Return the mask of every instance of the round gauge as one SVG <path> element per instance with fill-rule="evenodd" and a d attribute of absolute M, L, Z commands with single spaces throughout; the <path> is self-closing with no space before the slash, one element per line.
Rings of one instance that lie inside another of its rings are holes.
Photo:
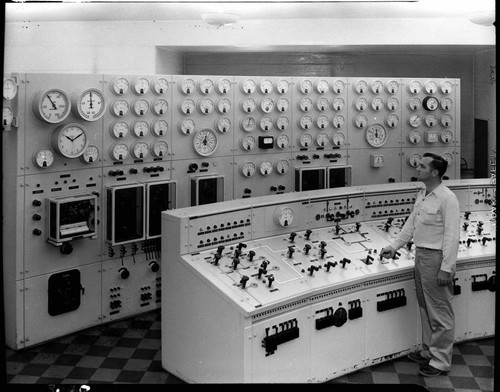
<path fill-rule="evenodd" d="M 127 115 L 129 111 L 129 105 L 127 101 L 123 100 L 115 100 L 111 106 L 111 113 L 117 117 L 123 117 Z"/>
<path fill-rule="evenodd" d="M 283 94 L 287 93 L 289 88 L 289 83 L 287 80 L 281 79 L 276 84 L 276 88 L 278 92 L 278 93 Z"/>
<path fill-rule="evenodd" d="M 285 134 L 281 134 L 277 136 L 275 142 L 277 148 L 280 149 L 284 149 L 288 147 L 289 143 L 289 137 Z"/>
<path fill-rule="evenodd" d="M 284 116 L 279 116 L 275 121 L 275 125 L 278 130 L 285 130 L 289 125 L 289 121 L 288 117 Z"/>
<path fill-rule="evenodd" d="M 276 102 L 276 108 L 278 112 L 284 112 L 288 109 L 289 105 L 289 103 L 288 99 L 284 98 L 279 98 Z"/>
<path fill-rule="evenodd" d="M 273 83 L 269 80 L 266 79 L 266 80 L 261 81 L 259 84 L 259 88 L 262 94 L 268 94 L 272 92 L 273 90 Z"/>
<path fill-rule="evenodd" d="M 99 153 L 99 149 L 94 145 L 89 145 L 85 150 L 83 154 L 79 157 L 83 163 L 93 163 L 97 161 L 98 159 Z"/>
<path fill-rule="evenodd" d="M 167 154 L 168 150 L 168 146 L 167 142 L 160 140 L 153 142 L 150 149 L 153 156 L 160 158 L 164 157 Z"/>
<path fill-rule="evenodd" d="M 251 98 L 247 98 L 242 101 L 241 106 L 242 111 L 247 113 L 251 113 L 255 110 L 257 106 L 255 100 L 254 100 Z"/>
<path fill-rule="evenodd" d="M 152 123 L 151 129 L 154 135 L 157 136 L 161 136 L 166 135 L 166 134 L 168 130 L 168 124 L 166 120 L 157 120 Z"/>
<path fill-rule="evenodd" d="M 321 132 L 316 136 L 315 141 L 318 147 L 324 147 L 329 144 L 329 139 L 328 135 L 324 132 Z"/>
<path fill-rule="evenodd" d="M 345 105 L 345 101 L 341 98 L 335 98 L 332 103 L 332 106 L 334 110 L 339 111 L 343 109 Z"/>
<path fill-rule="evenodd" d="M 442 116 L 441 114 L 440 120 L 441 124 L 446 127 L 451 126 L 453 122 L 453 116 L 449 114 L 443 114 Z"/>
<path fill-rule="evenodd" d="M 6 100 L 11 100 L 15 98 L 17 94 L 18 90 L 18 87 L 16 81 L 12 78 L 4 78 L 3 83 L 3 98 Z"/>
<path fill-rule="evenodd" d="M 389 92 L 391 94 L 395 94 L 399 89 L 399 83 L 395 80 L 391 80 L 387 82 L 386 83 L 386 87 L 385 85 L 387 92 Z"/>
<path fill-rule="evenodd" d="M 396 111 L 399 106 L 399 100 L 395 97 L 391 97 L 387 99 L 386 106 L 389 110 Z"/>
<path fill-rule="evenodd" d="M 207 99 L 201 99 L 198 103 L 198 111 L 202 114 L 209 114 L 213 112 L 215 106 L 214 105 L 213 101 L 211 99 L 205 98 Z"/>
<path fill-rule="evenodd" d="M 313 103 L 311 98 L 305 97 L 306 98 L 302 98 L 299 102 L 299 104 L 298 106 L 300 110 L 304 112 L 308 112 L 312 109 Z"/>
<path fill-rule="evenodd" d="M 324 129 L 328 128 L 329 124 L 329 120 L 327 116 L 325 115 L 321 115 L 317 117 L 315 122 L 317 127 L 320 129 Z"/>
<path fill-rule="evenodd" d="M 216 104 L 216 109 L 217 109 L 219 113 L 224 114 L 229 112 L 231 108 L 231 102 L 230 100 L 226 98 L 221 98 L 223 99 L 219 99 Z"/>
<path fill-rule="evenodd" d="M 380 80 L 376 80 L 372 82 L 371 81 L 370 87 L 372 91 L 374 94 L 378 94 L 382 92 L 383 90 L 383 84 Z"/>
<path fill-rule="evenodd" d="M 196 125 L 193 119 L 186 119 L 179 122 L 178 128 L 181 133 L 185 135 L 190 135 L 195 130 L 196 126 Z"/>
<path fill-rule="evenodd" d="M 274 101 L 270 98 L 263 98 L 260 102 L 259 109 L 264 113 L 269 113 L 273 111 L 274 109 Z"/>
<path fill-rule="evenodd" d="M 424 117 L 425 124 L 429 127 L 433 127 L 437 124 L 438 120 L 436 115 L 434 114 L 429 114 Z"/>
<path fill-rule="evenodd" d="M 195 110 L 195 105 L 196 107 L 194 100 L 188 98 L 181 101 L 179 108 L 180 112 L 184 114 L 192 114 Z"/>
<path fill-rule="evenodd" d="M 82 93 L 78 96 L 74 98 L 74 103 L 73 107 L 77 115 L 84 120 L 89 121 L 96 121 L 104 115 L 106 106 L 104 95 L 100 90 L 93 88 L 89 88 Z"/>
<path fill-rule="evenodd" d="M 376 124 L 369 126 L 366 130 L 366 137 L 367 141 L 371 146 L 375 147 L 379 147 L 383 146 L 386 142 L 388 137 L 388 135 L 385 129 L 382 125 L 378 124 Z"/>
<path fill-rule="evenodd" d="M 272 162 L 268 161 L 264 161 L 259 164 L 259 172 L 264 176 L 266 176 L 272 173 L 273 171 L 273 167 Z"/>
<path fill-rule="evenodd" d="M 413 144 L 417 144 L 421 142 L 422 138 L 420 131 L 416 130 L 411 130 L 410 132 L 409 130 L 407 137 L 408 137 L 408 141 Z"/>
<path fill-rule="evenodd" d="M 338 146 L 345 144 L 345 135 L 341 132 L 335 132 L 332 136 L 332 141 L 333 145 Z"/>
<path fill-rule="evenodd" d="M 425 83 L 424 87 L 425 91 L 429 94 L 433 94 L 433 93 L 437 92 L 438 88 L 437 83 L 433 81 L 429 81 Z"/>
<path fill-rule="evenodd" d="M 129 150 L 127 145 L 123 143 L 117 143 L 110 147 L 110 155 L 113 160 L 117 161 L 121 161 L 125 160 L 128 156 L 129 154 Z"/>
<path fill-rule="evenodd" d="M 320 97 L 316 102 L 316 108 L 320 111 L 324 111 L 329 107 L 329 103 L 328 99 L 324 97 Z"/>
<path fill-rule="evenodd" d="M 134 113 L 138 116 L 143 116 L 147 114 L 149 110 L 149 104 L 146 100 L 142 99 L 137 99 L 139 100 L 134 101 L 132 105 L 132 109 Z"/>
<path fill-rule="evenodd" d="M 451 165 L 453 161 L 453 155 L 450 153 L 443 153 L 442 155 L 444 159 L 448 162 L 448 165 Z"/>
<path fill-rule="evenodd" d="M 256 120 L 252 117 L 247 117 L 243 119 L 242 118 L 240 125 L 243 130 L 247 132 L 251 132 L 255 130 L 257 125 L 256 122 Z"/>
<path fill-rule="evenodd" d="M 211 94 L 214 89 L 214 83 L 211 79 L 205 78 L 206 79 L 202 79 L 198 84 L 198 86 L 200 93 L 205 94 Z"/>
<path fill-rule="evenodd" d="M 452 99 L 448 98 L 443 98 L 440 103 L 441 107 L 445 110 L 450 110 L 452 108 L 453 104 L 453 103 Z"/>
<path fill-rule="evenodd" d="M 439 106 L 439 102 L 437 98 L 433 97 L 425 97 L 422 103 L 423 108 L 428 111 L 432 111 L 436 110 Z"/>
<path fill-rule="evenodd" d="M 154 81 L 153 86 L 153 92 L 159 95 L 166 93 L 168 90 L 169 84 L 166 78 L 158 78 Z"/>
<path fill-rule="evenodd" d="M 116 95 L 123 95 L 128 92 L 129 88 L 130 88 L 129 81 L 123 77 L 119 77 L 119 78 L 114 79 L 111 84 L 111 88 L 112 92 Z"/>
<path fill-rule="evenodd" d="M 152 109 L 153 113 L 157 115 L 162 115 L 167 113 L 168 109 L 168 102 L 164 99 L 157 99 L 153 101 Z"/>
<path fill-rule="evenodd" d="M 420 126 L 422 122 L 421 116 L 417 114 L 411 114 L 408 120 L 410 126 L 415 128 Z"/>
<path fill-rule="evenodd" d="M 88 137 L 85 128 L 79 124 L 75 123 L 57 126 L 51 136 L 51 140 L 52 146 L 56 152 L 67 158 L 76 158 L 83 154 L 88 145 Z"/>
<path fill-rule="evenodd" d="M 284 174 L 289 170 L 290 166 L 290 164 L 288 160 L 284 159 L 279 159 L 281 160 L 276 161 L 274 166 L 275 170 L 278 174 Z"/>
<path fill-rule="evenodd" d="M 131 149 L 131 153 L 134 158 L 139 159 L 145 159 L 149 154 L 149 146 L 144 142 L 137 142 L 132 145 Z"/>
<path fill-rule="evenodd" d="M 226 94 L 230 92 L 231 88 L 231 84 L 230 80 L 226 79 L 220 79 L 217 83 L 217 91 L 221 94 Z"/>
<path fill-rule="evenodd" d="M 329 84 L 327 80 L 325 80 L 321 79 L 316 82 L 316 91 L 321 94 L 324 94 L 328 92 L 329 88 Z"/>
<path fill-rule="evenodd" d="M 150 86 L 148 79 L 142 77 L 135 80 L 132 82 L 133 90 L 136 94 L 142 95 L 146 94 L 149 90 Z"/>
<path fill-rule="evenodd" d="M 128 134 L 129 130 L 129 125 L 126 123 L 122 121 L 117 121 L 110 125 L 110 131 L 112 136 L 117 139 L 125 137 Z"/>
<path fill-rule="evenodd" d="M 48 123 L 59 123 L 66 119 L 70 112 L 71 107 L 70 98 L 63 90 L 57 89 L 51 89 L 46 91 L 36 93 L 32 102 L 33 113 L 40 119 Z"/>
<path fill-rule="evenodd" d="M 342 128 L 345 122 L 345 120 L 343 116 L 341 115 L 337 115 L 332 119 L 332 123 L 333 127 L 338 129 Z"/>
<path fill-rule="evenodd" d="M 416 81 L 410 81 L 408 85 L 408 89 L 410 93 L 415 94 L 417 94 L 421 92 L 422 88 L 422 86 L 420 82 Z"/>
<path fill-rule="evenodd" d="M 416 97 L 413 97 L 408 100 L 408 106 L 411 110 L 415 111 L 419 109 L 421 107 L 422 103 L 420 99 Z"/>
<path fill-rule="evenodd" d="M 2 124 L 4 128 L 10 126 L 12 123 L 14 118 L 13 113 L 10 107 L 3 107 L 2 122 Z"/>
<path fill-rule="evenodd" d="M 444 143 L 448 143 L 452 141 L 453 141 L 453 132 L 447 128 L 440 133 L 440 140 Z"/>
<path fill-rule="evenodd" d="M 54 161 L 54 157 L 53 152 L 47 149 L 42 149 L 36 151 L 33 156 L 33 163 L 40 168 L 47 168 L 51 166 Z"/>
<path fill-rule="evenodd" d="M 420 163 L 422 159 L 422 157 L 420 154 L 416 153 L 410 153 L 407 157 L 407 162 L 409 166 L 416 168 Z"/>
<path fill-rule="evenodd" d="M 442 93 L 446 94 L 450 94 L 452 92 L 453 88 L 453 84 L 449 81 L 442 81 L 440 84 L 440 88 L 442 92 Z"/>
<path fill-rule="evenodd" d="M 252 162 L 245 162 L 240 165 L 240 171 L 243 176 L 248 177 L 252 177 L 256 172 L 256 165 Z"/>
<path fill-rule="evenodd" d="M 269 117 L 265 116 L 267 117 L 262 117 L 259 122 L 259 124 L 260 128 L 264 131 L 268 131 L 272 129 L 273 127 L 273 120 Z"/>
<path fill-rule="evenodd" d="M 388 115 L 387 115 L 385 120 L 387 125 L 391 128 L 393 128 L 397 126 L 399 122 L 399 118 L 396 114 L 392 113 Z"/>
<path fill-rule="evenodd" d="M 354 101 L 354 108 L 358 111 L 362 111 L 366 109 L 368 105 L 368 103 L 366 99 L 362 97 L 358 98 Z"/>
<path fill-rule="evenodd" d="M 182 79 L 179 85 L 180 92 L 185 95 L 192 94 L 195 90 L 195 84 L 194 80 L 190 79 Z"/>
<path fill-rule="evenodd" d="M 137 137 L 143 137 L 149 134 L 149 124 L 145 121 L 136 121 L 132 126 L 132 130 L 133 134 Z"/>
<path fill-rule="evenodd" d="M 288 207 L 278 207 L 274 214 L 275 223 L 283 227 L 289 226 L 292 224 L 294 217 L 294 212 L 292 208 Z"/>
<path fill-rule="evenodd" d="M 307 133 L 303 134 L 299 137 L 299 143 L 300 147 L 305 148 L 307 148 L 312 145 L 313 141 L 313 139 L 311 135 Z"/>
<path fill-rule="evenodd" d="M 195 150 L 199 155 L 204 156 L 208 156 L 214 153 L 218 145 L 217 135 L 211 129 L 205 128 L 207 129 L 202 129 L 196 132 L 193 138 L 193 145 Z"/>
<path fill-rule="evenodd" d="M 299 87 L 298 85 L 299 91 L 303 94 L 307 94 L 311 92 L 313 88 L 313 85 L 311 81 L 307 79 L 304 79 L 299 82 Z"/>
<path fill-rule="evenodd" d="M 215 129 L 220 132 L 223 133 L 225 133 L 231 130 L 231 120 L 228 118 L 220 118 L 216 120 L 215 125 Z"/>
<path fill-rule="evenodd" d="M 337 80 L 333 82 L 332 87 L 333 91 L 338 94 L 339 94 L 343 92 L 345 88 L 345 84 L 344 82 L 340 80 Z"/>
<path fill-rule="evenodd" d="M 371 100 L 371 106 L 373 110 L 378 111 L 384 108 L 384 101 L 383 99 L 379 97 L 376 97 Z"/>
<path fill-rule="evenodd" d="M 304 116 L 299 119 L 299 124 L 300 128 L 305 130 L 313 128 L 312 127 L 313 123 L 313 119 L 309 116 Z"/>
<path fill-rule="evenodd" d="M 359 115 L 354 118 L 354 125 L 358 128 L 363 128 L 367 125 L 368 121 L 367 117 L 363 115 Z"/>
<path fill-rule="evenodd" d="M 241 140 L 241 148 L 245 151 L 250 151 L 254 149 L 256 145 L 256 141 L 254 137 L 250 135 L 245 135 Z"/>
<path fill-rule="evenodd" d="M 254 93 L 256 89 L 256 85 L 255 81 L 251 79 L 248 79 L 242 82 L 241 88 L 243 93 L 248 94 Z"/>
<path fill-rule="evenodd" d="M 365 93 L 368 89 L 368 87 L 367 82 L 363 80 L 359 80 L 354 83 L 353 88 L 356 93 L 361 94 Z"/>

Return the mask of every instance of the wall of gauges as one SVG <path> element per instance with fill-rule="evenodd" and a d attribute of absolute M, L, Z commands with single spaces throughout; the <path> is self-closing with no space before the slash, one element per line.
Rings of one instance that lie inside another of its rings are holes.
<path fill-rule="evenodd" d="M 451 179 L 459 178 L 460 146 L 460 83 L 459 79 L 413 78 L 367 78 L 176 75 L 15 74 L 4 75 L 3 91 L 4 243 L 4 271 L 7 305 L 16 316 L 6 320 L 8 346 L 16 349 L 38 343 L 73 331 L 159 307 L 161 290 L 160 263 L 161 211 L 228 200 L 354 185 L 413 181 L 420 156 L 427 151 L 443 154 L 450 164 L 446 175 Z"/>

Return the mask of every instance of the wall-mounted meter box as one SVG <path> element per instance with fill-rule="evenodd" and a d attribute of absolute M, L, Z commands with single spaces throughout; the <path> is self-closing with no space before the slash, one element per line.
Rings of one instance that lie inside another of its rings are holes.
<path fill-rule="evenodd" d="M 107 213 L 106 240 L 113 246 L 143 240 L 145 239 L 145 184 L 135 184 L 107 188 Z"/>
<path fill-rule="evenodd" d="M 326 167 L 303 167 L 301 168 L 295 168 L 295 191 L 307 191 L 312 190 L 325 189 L 326 183 Z"/>
<path fill-rule="evenodd" d="M 330 188 L 345 187 L 351 186 L 351 166 L 346 166 L 342 167 L 327 167 L 327 188 L 330 189 Z"/>
<path fill-rule="evenodd" d="M 84 194 L 86 195 L 50 198 L 48 204 L 49 212 L 48 217 L 49 233 L 48 242 L 56 246 L 60 246 L 65 242 L 88 237 L 93 238 L 97 238 L 96 230 L 97 196 L 92 194 Z"/>
<path fill-rule="evenodd" d="M 383 167 L 384 165 L 384 156 L 381 154 L 370 154 L 370 163 L 371 167 Z"/>
<path fill-rule="evenodd" d="M 194 206 L 207 204 L 224 201 L 224 177 L 219 175 L 211 175 L 209 176 L 197 176 L 191 178 L 191 206 Z"/>
<path fill-rule="evenodd" d="M 435 143 L 439 141 L 439 138 L 438 131 L 430 130 L 424 132 L 424 138 L 425 142 L 430 143 Z"/>
<path fill-rule="evenodd" d="M 148 239 L 157 238 L 161 236 L 161 212 L 167 210 L 176 208 L 176 183 L 171 181 L 161 181 L 163 182 L 150 183 L 146 184 L 147 202 L 147 212 L 146 217 L 147 221 L 146 226 L 147 230 L 146 237 Z"/>

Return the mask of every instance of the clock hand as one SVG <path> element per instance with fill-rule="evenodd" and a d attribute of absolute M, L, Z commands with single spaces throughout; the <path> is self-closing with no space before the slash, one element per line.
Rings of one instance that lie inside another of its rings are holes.
<path fill-rule="evenodd" d="M 89 106 L 92 110 L 93 106 L 92 93 L 93 92 L 90 92 L 89 95 L 90 95 L 89 98 Z"/>
<path fill-rule="evenodd" d="M 52 109 L 54 110 L 58 109 L 57 108 L 56 104 L 52 100 L 50 96 L 51 95 L 47 95 L 47 97 L 51 103 L 52 105 Z"/>
<path fill-rule="evenodd" d="M 72 139 L 72 141 L 74 141 L 79 137 L 83 135 L 83 132 L 81 133 Z"/>

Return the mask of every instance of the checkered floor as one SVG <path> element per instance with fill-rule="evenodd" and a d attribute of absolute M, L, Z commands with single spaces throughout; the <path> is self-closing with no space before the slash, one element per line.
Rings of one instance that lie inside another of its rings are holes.
<path fill-rule="evenodd" d="M 42 345 L 20 351 L 6 350 L 7 384 L 72 384 L 76 385 L 89 384 L 183 384 L 183 381 L 164 370 L 161 365 L 161 311 L 156 311 L 106 325 L 91 328 Z M 448 374 L 432 378 L 426 378 L 418 375 L 419 365 L 409 360 L 405 357 L 386 362 L 337 378 L 329 383 L 356 384 L 406 384 L 419 385 L 426 388 L 431 392 L 482 392 L 493 391 L 495 338 L 487 338 L 454 345 L 453 368 Z"/>

